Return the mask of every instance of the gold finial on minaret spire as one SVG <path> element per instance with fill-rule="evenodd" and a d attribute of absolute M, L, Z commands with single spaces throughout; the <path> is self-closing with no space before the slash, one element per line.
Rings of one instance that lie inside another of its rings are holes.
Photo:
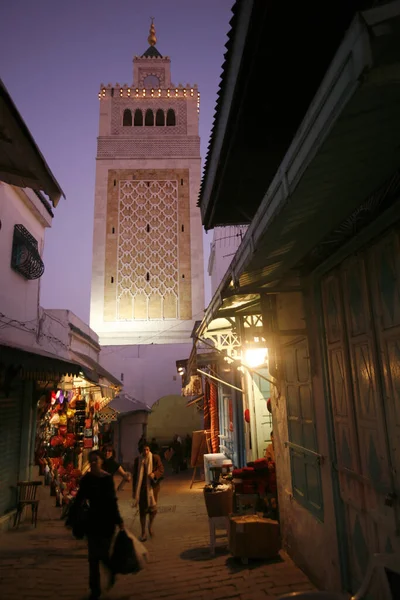
<path fill-rule="evenodd" d="M 148 37 L 148 42 L 150 46 L 155 46 L 155 45 L 157 41 L 155 28 L 154 23 L 154 17 L 151 17 L 150 35 Z"/>

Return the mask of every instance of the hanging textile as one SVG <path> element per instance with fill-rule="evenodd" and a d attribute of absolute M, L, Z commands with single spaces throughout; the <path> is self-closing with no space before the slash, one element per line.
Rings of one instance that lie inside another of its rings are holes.
<path fill-rule="evenodd" d="M 209 404 L 210 408 L 211 434 L 211 444 L 213 453 L 218 453 L 220 444 L 219 439 L 219 429 L 218 406 L 218 392 L 217 387 L 214 383 L 210 383 L 210 400 Z"/>
<path fill-rule="evenodd" d="M 208 380 L 206 380 L 205 383 L 204 405 L 204 430 L 208 430 L 207 431 L 211 429 L 210 407 L 210 384 Z"/>

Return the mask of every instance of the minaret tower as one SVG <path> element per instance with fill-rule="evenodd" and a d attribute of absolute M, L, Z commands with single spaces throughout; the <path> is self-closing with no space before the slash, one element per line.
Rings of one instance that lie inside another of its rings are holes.
<path fill-rule="evenodd" d="M 90 325 L 99 335 L 101 345 L 163 344 L 188 343 L 195 320 L 201 319 L 204 307 L 204 280 L 202 227 L 197 201 L 201 172 L 199 125 L 199 93 L 196 85 L 171 84 L 171 62 L 169 56 L 162 56 L 156 47 L 157 38 L 153 18 L 148 39 L 149 47 L 141 56 L 133 57 L 133 85 L 101 85 L 99 96 L 100 114 L 96 167 L 94 233 Z"/>

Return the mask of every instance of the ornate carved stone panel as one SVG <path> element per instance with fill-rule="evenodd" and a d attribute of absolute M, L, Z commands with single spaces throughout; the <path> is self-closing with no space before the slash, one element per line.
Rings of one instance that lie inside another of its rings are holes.
<path fill-rule="evenodd" d="M 191 319 L 191 292 L 189 190 L 188 170 L 116 170 L 109 172 L 107 213 L 107 234 L 104 320 L 112 321 Z"/>
<path fill-rule="evenodd" d="M 162 318 L 166 316 L 177 319 L 178 279 L 177 218 L 178 210 L 177 181 L 166 180 L 162 181 L 125 180 L 119 182 L 119 239 L 117 273 L 117 295 L 118 311 L 117 318 Z"/>

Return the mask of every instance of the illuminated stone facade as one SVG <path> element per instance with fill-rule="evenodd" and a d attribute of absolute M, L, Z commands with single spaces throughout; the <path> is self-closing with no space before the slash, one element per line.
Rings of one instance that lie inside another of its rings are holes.
<path fill-rule="evenodd" d="M 200 141 L 198 129 L 199 97 L 197 86 L 171 84 L 170 57 L 161 57 L 152 41 L 150 47 L 141 57 L 134 56 L 134 78 L 132 86 L 100 86 L 100 114 L 96 175 L 91 307 L 91 327 L 98 333 L 102 345 L 114 345 L 160 343 L 188 343 L 195 319 L 201 319 L 204 307 L 204 276 L 202 230 L 197 200 L 200 181 Z"/>

